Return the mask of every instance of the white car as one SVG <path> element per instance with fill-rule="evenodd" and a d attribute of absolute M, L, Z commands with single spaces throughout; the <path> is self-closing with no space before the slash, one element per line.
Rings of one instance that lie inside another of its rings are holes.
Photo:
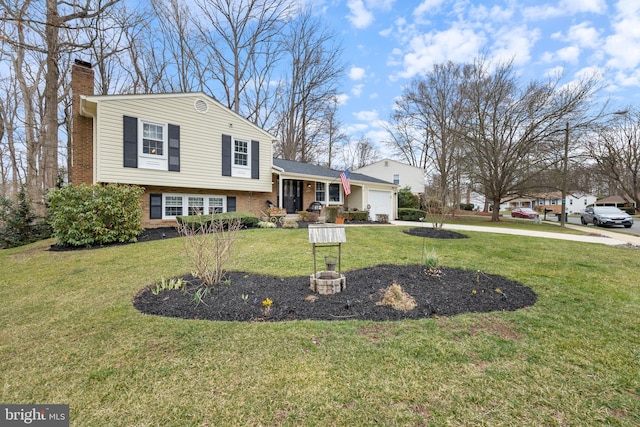
<path fill-rule="evenodd" d="M 596 226 L 607 226 L 622 225 L 626 228 L 630 228 L 633 224 L 633 218 L 625 212 L 615 207 L 607 206 L 591 206 L 586 208 L 584 212 L 581 215 L 581 221 L 583 225 L 592 224 Z"/>

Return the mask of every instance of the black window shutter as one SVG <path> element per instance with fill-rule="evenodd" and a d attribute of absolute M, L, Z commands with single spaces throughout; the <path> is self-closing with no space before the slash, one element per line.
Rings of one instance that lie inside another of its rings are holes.
<path fill-rule="evenodd" d="M 235 212 L 236 210 L 236 197 L 234 196 L 228 196 L 227 199 L 227 212 Z"/>
<path fill-rule="evenodd" d="M 222 134 L 222 176 L 231 176 L 231 136 Z"/>
<path fill-rule="evenodd" d="M 137 168 L 138 162 L 137 148 L 138 146 L 138 138 L 137 134 L 138 130 L 137 118 L 127 116 L 123 116 L 123 133 L 124 139 L 123 143 L 124 163 L 124 167 Z"/>
<path fill-rule="evenodd" d="M 150 194 L 150 219 L 162 219 L 162 194 Z"/>
<path fill-rule="evenodd" d="M 180 126 L 168 124 L 168 170 L 173 171 L 180 172 Z"/>
<path fill-rule="evenodd" d="M 260 179 L 259 172 L 259 165 L 260 161 L 259 150 L 259 142 L 252 139 L 251 144 L 251 179 Z"/>

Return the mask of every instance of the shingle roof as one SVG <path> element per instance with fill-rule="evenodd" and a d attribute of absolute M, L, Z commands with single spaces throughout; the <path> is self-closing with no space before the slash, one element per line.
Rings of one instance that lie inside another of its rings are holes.
<path fill-rule="evenodd" d="M 320 177 L 339 179 L 342 170 L 335 170 L 320 166 L 314 164 L 274 158 L 273 161 L 273 165 L 278 167 L 289 173 L 299 174 Z M 350 179 L 353 181 L 359 181 L 394 185 L 393 183 L 362 174 L 350 172 Z"/>

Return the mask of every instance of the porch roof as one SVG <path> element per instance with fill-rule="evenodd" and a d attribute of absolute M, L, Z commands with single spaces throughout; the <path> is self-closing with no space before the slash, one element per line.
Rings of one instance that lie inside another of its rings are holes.
<path fill-rule="evenodd" d="M 302 175 L 308 176 L 310 178 L 324 178 L 339 179 L 342 170 L 336 170 L 309 163 L 273 158 L 273 165 L 281 169 L 286 173 Z M 350 172 L 350 180 L 355 181 L 368 182 L 372 183 L 394 185 L 393 183 L 366 175 L 352 172 Z"/>

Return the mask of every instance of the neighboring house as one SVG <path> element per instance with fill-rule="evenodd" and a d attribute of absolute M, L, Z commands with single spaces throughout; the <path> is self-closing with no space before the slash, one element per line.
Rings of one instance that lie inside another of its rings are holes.
<path fill-rule="evenodd" d="M 245 211 L 260 215 L 270 200 L 284 206 L 280 201 L 288 203 L 289 212 L 305 208 L 307 199 L 297 200 L 293 195 L 313 187 L 313 199 L 321 197 L 319 187 L 325 185 L 324 197 L 327 203 L 342 203 L 342 187 L 335 197 L 335 183 L 341 183 L 328 173 L 322 174 L 309 169 L 307 175 L 296 172 L 292 165 L 283 168 L 274 166 L 272 146 L 276 138 L 203 93 L 147 94 L 94 96 L 94 74 L 90 64 L 77 60 L 72 69 L 73 112 L 71 183 L 75 185 L 112 183 L 133 184 L 144 187 L 145 191 L 141 198 L 143 211 L 142 226 L 148 228 L 175 225 L 175 216 L 237 211 Z M 350 207 L 364 209 L 368 203 L 386 213 L 388 209 L 376 199 L 376 189 L 390 198 L 395 197 L 395 185 L 352 173 L 352 192 L 348 200 Z M 395 218 L 395 211 L 391 211 L 390 219 Z"/>
<path fill-rule="evenodd" d="M 425 170 L 421 168 L 413 166 L 397 161 L 389 159 L 379 161 L 352 171 L 354 172 L 364 174 L 384 181 L 391 182 L 400 188 L 409 187 L 412 193 L 418 195 L 424 194 L 425 190 Z"/>
<path fill-rule="evenodd" d="M 625 208 L 633 207 L 637 209 L 636 203 L 631 197 L 627 196 L 624 197 L 620 196 L 610 196 L 596 201 L 592 204 L 599 206 L 614 206 L 622 209 Z M 637 196 L 640 197 L 640 194 Z"/>
<path fill-rule="evenodd" d="M 547 212 L 552 214 L 561 212 L 562 208 L 562 200 L 560 192 L 553 192 L 534 195 L 527 198 L 519 198 L 509 201 L 505 208 L 512 209 L 520 207 L 526 207 L 534 209 L 542 213 L 547 209 Z M 579 213 L 583 211 L 587 205 L 593 204 L 596 200 L 595 196 L 584 194 L 574 193 L 566 195 L 566 203 L 565 212 L 570 214 Z"/>
<path fill-rule="evenodd" d="M 350 172 L 350 183 L 351 193 L 345 197 L 340 178 L 341 171 L 327 168 L 312 164 L 280 159 L 273 159 L 273 168 L 278 177 L 280 191 L 278 195 L 278 204 L 286 208 L 288 213 L 307 209 L 312 202 L 319 202 L 325 206 L 335 205 L 360 210 L 369 210 L 371 219 L 375 220 L 377 214 L 387 214 L 389 219 L 397 218 L 397 186 L 381 179 L 355 172 Z"/>

